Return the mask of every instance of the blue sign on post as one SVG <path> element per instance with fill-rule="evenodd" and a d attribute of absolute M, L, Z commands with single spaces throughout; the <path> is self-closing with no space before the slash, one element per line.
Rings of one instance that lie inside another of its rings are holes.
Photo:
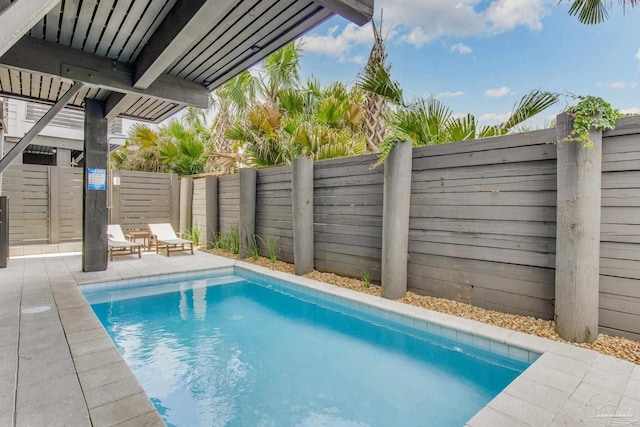
<path fill-rule="evenodd" d="M 87 185 L 87 190 L 102 190 L 102 191 L 106 190 L 106 169 L 88 168 Z"/>

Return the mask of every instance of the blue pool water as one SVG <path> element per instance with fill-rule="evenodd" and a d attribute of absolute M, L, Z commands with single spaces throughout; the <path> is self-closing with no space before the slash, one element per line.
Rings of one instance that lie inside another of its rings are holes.
<path fill-rule="evenodd" d="M 88 289 L 85 296 L 167 424 L 175 426 L 462 426 L 529 365 L 386 320 L 265 280 L 256 283 L 234 275 L 109 290 Z"/>

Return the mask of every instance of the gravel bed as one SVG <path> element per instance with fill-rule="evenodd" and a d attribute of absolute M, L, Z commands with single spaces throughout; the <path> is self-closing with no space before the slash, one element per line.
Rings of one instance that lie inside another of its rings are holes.
<path fill-rule="evenodd" d="M 599 334 L 598 339 L 592 343 L 584 344 L 571 343 L 561 338 L 555 330 L 555 323 L 551 320 L 536 319 L 532 317 L 506 313 L 485 309 L 468 304 L 446 299 L 421 295 L 411 292 L 407 292 L 406 296 L 398 300 L 400 302 L 444 313 L 466 318 L 501 327 L 579 346 L 635 363 L 640 365 L 640 342 L 621 337 Z M 349 278 L 330 273 L 314 271 L 304 276 L 312 279 L 375 296 L 381 296 L 381 287 L 377 285 L 366 286 L 360 279 Z M 273 263 L 268 259 L 262 257 L 255 261 L 249 257 L 244 261 L 282 272 L 293 273 L 294 269 L 292 264 L 279 261 Z M 213 249 L 205 251 L 217 255 L 238 259 L 238 257 L 225 251 Z"/>

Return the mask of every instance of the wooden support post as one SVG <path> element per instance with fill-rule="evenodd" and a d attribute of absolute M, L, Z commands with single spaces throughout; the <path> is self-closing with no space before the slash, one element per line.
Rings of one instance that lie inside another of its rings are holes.
<path fill-rule="evenodd" d="M 185 233 L 191 230 L 192 226 L 192 214 L 193 192 L 193 178 L 185 177 L 180 177 L 180 220 L 179 218 L 180 225 L 179 230 L 181 233 Z"/>
<path fill-rule="evenodd" d="M 171 190 L 170 211 L 170 221 L 172 226 L 175 230 L 179 230 L 180 224 L 180 181 L 178 175 L 174 174 L 170 174 L 170 186 Z"/>
<path fill-rule="evenodd" d="M 219 232 L 218 217 L 218 193 L 217 188 L 218 184 L 218 180 L 216 176 L 205 176 L 205 207 L 206 205 L 205 234 L 206 246 L 209 250 L 213 247 L 213 243 Z"/>
<path fill-rule="evenodd" d="M 6 268 L 8 264 L 9 252 L 9 198 L 6 196 L 0 196 L 0 268 Z"/>
<path fill-rule="evenodd" d="M 581 142 L 564 141 L 573 128 L 573 120 L 567 113 L 557 116 L 557 219 L 556 244 L 555 309 L 556 329 L 561 337 L 572 342 L 593 342 L 598 336 L 599 281 L 601 198 L 602 131 L 590 131 L 590 137 L 594 143 L 594 149 L 584 148 Z"/>
<path fill-rule="evenodd" d="M 313 160 L 304 158 L 293 159 L 292 172 L 292 197 L 293 219 L 294 263 L 294 270 L 296 275 L 303 275 L 314 270 L 314 207 L 313 184 Z"/>
<path fill-rule="evenodd" d="M 48 166 L 49 212 L 49 244 L 56 244 L 60 243 L 60 169 L 56 166 Z"/>
<path fill-rule="evenodd" d="M 412 146 L 410 142 L 398 142 L 390 153 L 384 164 L 383 209 L 382 250 L 382 297 L 390 299 L 398 299 L 406 296 L 407 286 L 407 268 L 409 223 L 412 165 Z"/>
<path fill-rule="evenodd" d="M 107 209 L 106 172 L 108 156 L 108 121 L 104 117 L 104 103 L 96 100 L 87 98 L 85 102 L 84 149 L 85 154 L 84 161 L 83 212 L 83 243 L 82 268 L 83 272 L 101 271 L 106 270 L 108 261 L 107 234 L 108 213 Z"/>
<path fill-rule="evenodd" d="M 241 168 L 240 171 L 240 231 L 240 246 L 239 255 L 241 259 L 245 258 L 249 255 L 251 246 L 255 235 L 255 220 L 257 170 L 248 168 Z"/>
<path fill-rule="evenodd" d="M 4 157 L 4 145 L 5 143 L 4 138 L 4 134 L 6 130 L 5 118 L 4 117 L 4 108 L 3 103 L 4 102 L 0 101 L 0 159 Z M 0 172 L 0 197 L 2 194 L 2 172 Z"/>

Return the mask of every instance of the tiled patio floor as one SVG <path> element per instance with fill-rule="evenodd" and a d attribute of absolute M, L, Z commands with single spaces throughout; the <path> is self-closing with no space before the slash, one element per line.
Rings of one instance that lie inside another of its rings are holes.
<path fill-rule="evenodd" d="M 106 272 L 81 273 L 81 256 L 11 258 L 8 269 L 0 269 L 0 426 L 154 426 L 163 424 L 158 414 L 81 294 L 78 285 L 106 281 L 215 268 L 234 265 L 234 261 L 196 251 L 196 255 L 176 254 L 169 257 L 146 253 L 142 258 L 121 257 L 110 263 Z M 469 426 L 568 425 L 640 425 L 640 366 L 582 349 L 471 321 L 424 310 L 299 278 L 299 282 L 337 295 L 461 330 L 478 336 L 544 353 L 531 367 L 469 422 Z M 280 277 L 293 278 L 283 273 L 274 273 Z M 243 265 L 256 271 L 261 268 Z"/>

